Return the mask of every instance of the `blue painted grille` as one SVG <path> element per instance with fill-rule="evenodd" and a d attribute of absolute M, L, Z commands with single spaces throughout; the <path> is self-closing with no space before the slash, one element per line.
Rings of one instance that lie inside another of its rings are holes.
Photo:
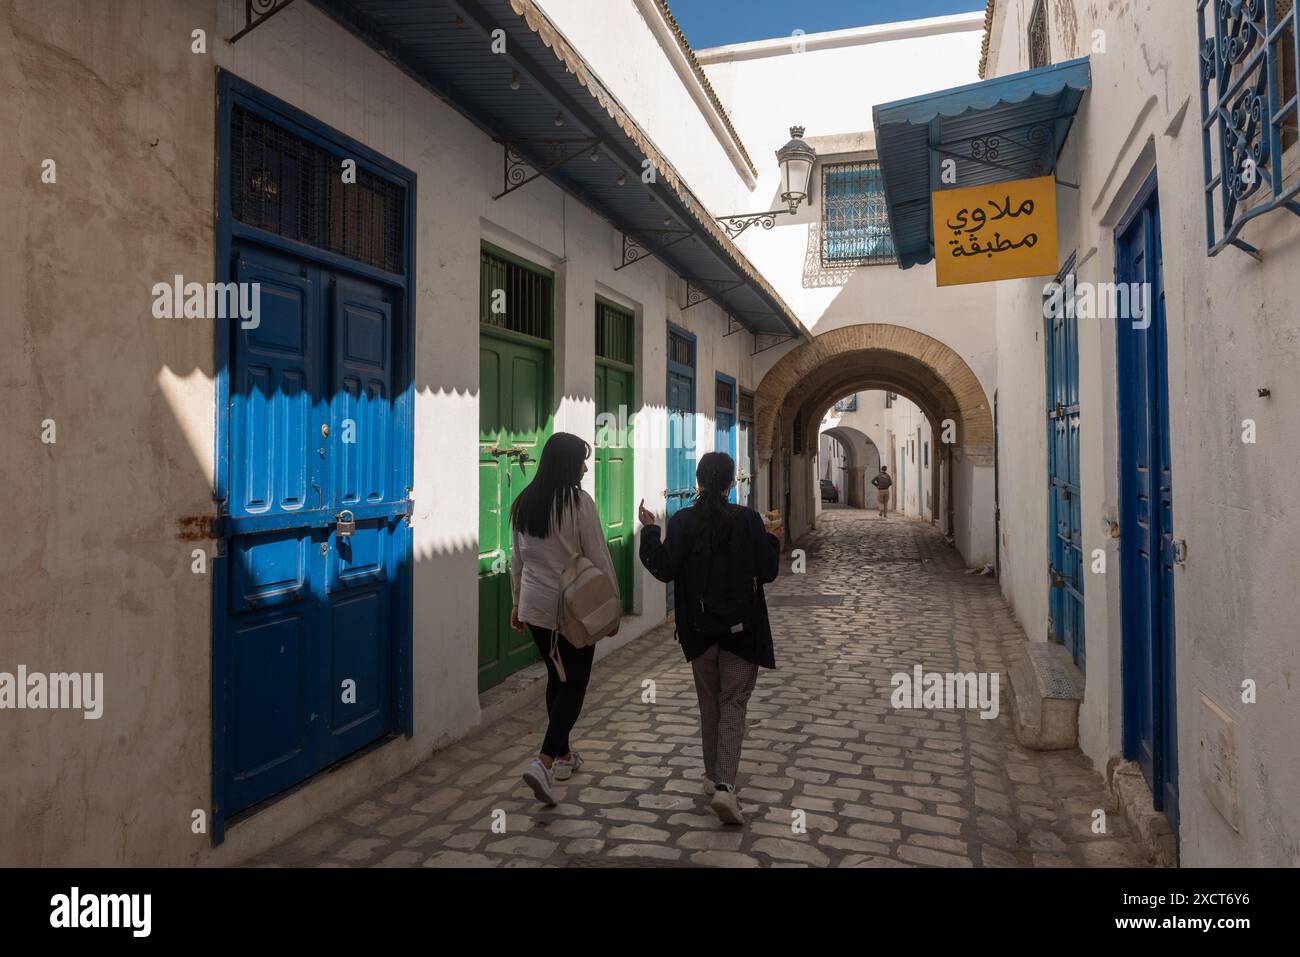
<path fill-rule="evenodd" d="M 822 192 L 824 216 L 823 227 L 822 258 L 824 264 L 884 264 L 896 262 L 896 256 L 890 229 L 884 193 L 884 183 L 879 165 L 875 160 L 823 166 Z"/>

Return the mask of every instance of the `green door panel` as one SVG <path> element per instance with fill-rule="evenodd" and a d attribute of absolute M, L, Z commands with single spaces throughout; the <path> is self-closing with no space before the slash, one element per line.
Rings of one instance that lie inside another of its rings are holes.
<path fill-rule="evenodd" d="M 633 455 L 630 429 L 625 427 L 632 414 L 633 377 L 631 371 L 598 362 L 596 370 L 596 415 L 608 414 L 619 426 L 615 428 L 597 428 L 595 457 L 596 465 L 596 500 L 616 573 L 625 612 L 630 613 L 632 609 L 633 573 Z"/>
<path fill-rule="evenodd" d="M 509 571 L 512 539 L 508 515 L 516 496 L 530 481 L 550 426 L 545 403 L 549 388 L 549 351 L 537 346 L 486 333 L 481 336 L 480 361 L 480 416 L 478 590 L 479 614 L 479 692 L 484 691 L 539 658 L 530 633 L 517 634 L 508 626 L 512 600 Z"/>

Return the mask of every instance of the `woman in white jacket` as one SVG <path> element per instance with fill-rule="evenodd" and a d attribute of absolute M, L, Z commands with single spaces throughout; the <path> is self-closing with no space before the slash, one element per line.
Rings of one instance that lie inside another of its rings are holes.
<path fill-rule="evenodd" d="M 566 780 L 582 765 L 581 757 L 570 749 L 569 736 L 581 712 L 594 656 L 594 645 L 577 649 L 556 631 L 560 594 L 559 581 L 573 551 L 580 552 L 609 578 L 617 594 L 618 584 L 600 517 L 593 499 L 580 486 L 592 448 L 578 436 L 560 431 L 545 443 L 535 478 L 516 498 L 511 511 L 513 538 L 511 627 L 520 633 L 527 625 L 549 670 L 546 696 L 548 727 L 539 756 L 532 760 L 522 776 L 541 802 L 554 806 L 553 781 Z M 616 623 L 610 635 L 619 631 Z"/>

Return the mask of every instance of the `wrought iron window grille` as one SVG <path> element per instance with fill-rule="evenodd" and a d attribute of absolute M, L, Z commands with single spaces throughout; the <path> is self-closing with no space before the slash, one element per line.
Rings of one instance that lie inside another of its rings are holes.
<path fill-rule="evenodd" d="M 822 165 L 822 188 L 823 220 L 821 258 L 823 266 L 872 265 L 891 264 L 897 261 L 888 218 L 883 179 L 878 162 L 874 161 Z"/>
<path fill-rule="evenodd" d="M 1253 219 L 1282 207 L 1300 216 L 1300 174 L 1287 177 L 1283 159 L 1287 147 L 1296 141 L 1298 106 L 1297 8 L 1293 0 L 1198 0 L 1197 11 L 1200 46 L 1203 158 L 1208 255 L 1213 256 L 1232 244 L 1258 259 L 1260 251 L 1239 237 L 1244 226 Z"/>

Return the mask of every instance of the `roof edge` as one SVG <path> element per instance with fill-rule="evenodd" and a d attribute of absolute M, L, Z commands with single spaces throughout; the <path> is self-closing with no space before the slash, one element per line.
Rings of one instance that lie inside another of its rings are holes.
<path fill-rule="evenodd" d="M 797 36 L 803 51 L 835 48 L 969 31 L 978 27 L 983 21 L 984 13 L 972 12 L 921 19 L 890 22 Z M 709 64 L 797 53 L 793 46 L 795 35 L 707 48 L 695 52 L 700 64 Z"/>

